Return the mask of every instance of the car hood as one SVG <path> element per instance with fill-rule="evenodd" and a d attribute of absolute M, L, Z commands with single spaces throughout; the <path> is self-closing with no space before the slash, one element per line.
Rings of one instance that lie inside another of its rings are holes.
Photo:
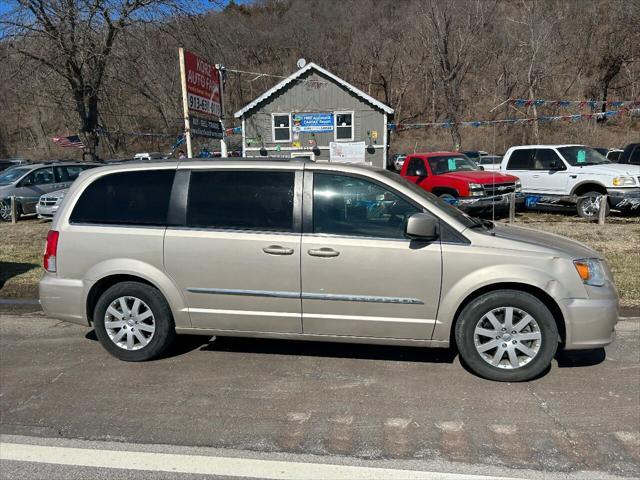
<path fill-rule="evenodd" d="M 45 194 L 43 196 L 47 198 L 57 198 L 64 197 L 66 193 L 67 193 L 69 189 L 64 189 L 60 190 Z"/>
<path fill-rule="evenodd" d="M 590 165 L 575 168 L 574 172 L 581 174 L 592 174 L 616 176 L 626 175 L 631 176 L 635 176 L 640 175 L 640 165 L 621 164 L 611 163 L 610 164 Z"/>
<path fill-rule="evenodd" d="M 444 178 L 449 178 L 466 182 L 470 182 L 484 184 L 514 182 L 519 179 L 514 176 L 497 172 L 498 171 L 461 171 L 459 172 L 442 174 L 438 176 Z"/>
<path fill-rule="evenodd" d="M 573 259 L 582 258 L 596 258 L 605 259 L 602 255 L 581 243 L 560 235 L 545 232 L 529 228 L 516 226 L 505 224 L 496 223 L 495 225 L 492 246 L 499 248 L 517 249 L 511 242 L 516 241 L 522 244 L 522 249 L 528 251 L 534 250 L 547 253 L 562 254 Z M 511 241 L 508 243 L 502 244 L 502 240 Z M 491 235 L 488 231 L 486 235 Z"/>

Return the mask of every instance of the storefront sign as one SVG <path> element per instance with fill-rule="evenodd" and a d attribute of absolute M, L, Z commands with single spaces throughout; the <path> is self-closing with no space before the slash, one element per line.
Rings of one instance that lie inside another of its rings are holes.
<path fill-rule="evenodd" d="M 334 128 L 334 117 L 332 113 L 292 113 L 292 128 L 294 132 L 311 133 L 331 132 Z"/>
<path fill-rule="evenodd" d="M 329 146 L 330 148 L 330 162 L 347 163 L 365 163 L 365 142 L 330 142 Z"/>
<path fill-rule="evenodd" d="M 211 115 L 219 119 L 222 115 L 221 104 L 221 96 L 220 73 L 216 67 L 188 51 L 184 51 L 184 68 L 186 80 L 186 87 L 189 113 L 201 113 Z"/>
<path fill-rule="evenodd" d="M 191 135 L 193 136 L 210 138 L 215 139 L 219 139 L 223 138 L 223 130 L 221 122 L 218 120 L 214 120 L 191 115 L 189 117 Z"/>

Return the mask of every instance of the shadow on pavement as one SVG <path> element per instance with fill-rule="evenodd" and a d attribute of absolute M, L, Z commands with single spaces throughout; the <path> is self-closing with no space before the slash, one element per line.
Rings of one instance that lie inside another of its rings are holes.
<path fill-rule="evenodd" d="M 211 336 L 189 335 L 178 335 L 172 346 L 163 354 L 157 359 L 159 360 L 179 356 L 201 348 L 205 349 L 210 342 Z M 92 328 L 85 336 L 86 339 L 94 341 L 99 341 L 95 332 Z"/>
<path fill-rule="evenodd" d="M 433 363 L 452 363 L 457 354 L 454 350 L 419 347 L 394 346 L 320 342 L 247 338 L 230 337 L 217 337 L 215 341 L 210 342 L 201 349 L 201 351 L 218 351 L 252 353 L 260 353 L 318 357 L 351 358 L 377 360 L 388 360 Z"/>
<path fill-rule="evenodd" d="M 566 351 L 559 351 L 556 356 L 557 363 L 560 368 L 566 368 L 592 366 L 602 363 L 606 357 L 605 348 L 599 348 L 597 349 Z"/>

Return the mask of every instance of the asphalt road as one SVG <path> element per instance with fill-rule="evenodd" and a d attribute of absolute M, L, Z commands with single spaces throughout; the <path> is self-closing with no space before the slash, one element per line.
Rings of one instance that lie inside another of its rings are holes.
<path fill-rule="evenodd" d="M 231 338 L 184 337 L 166 358 L 143 364 L 123 363 L 106 354 L 89 329 L 49 319 L 38 313 L 14 311 L 0 314 L 0 431 L 2 437 L 0 478 L 202 478 L 202 472 L 187 468 L 162 476 L 150 462 L 146 473 L 118 469 L 118 462 L 96 466 L 85 460 L 63 466 L 45 459 L 60 452 L 45 450 L 38 462 L 12 459 L 8 453 L 26 444 L 69 446 L 87 449 L 122 450 L 146 451 L 160 447 L 164 453 L 181 453 L 184 448 L 206 449 L 189 453 L 205 456 L 211 447 L 220 457 L 231 451 L 234 457 L 353 465 L 526 478 L 569 478 L 640 477 L 640 319 L 619 322 L 617 340 L 604 350 L 559 355 L 551 370 L 538 380 L 521 384 L 501 384 L 481 380 L 465 370 L 455 355 L 445 350 Z M 224 468 L 205 471 L 225 477 Z"/>

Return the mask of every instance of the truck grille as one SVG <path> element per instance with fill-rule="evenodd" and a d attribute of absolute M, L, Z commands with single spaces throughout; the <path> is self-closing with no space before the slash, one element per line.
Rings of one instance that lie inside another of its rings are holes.
<path fill-rule="evenodd" d="M 40 199 L 39 204 L 42 206 L 51 206 L 55 205 L 58 201 L 58 198 L 54 197 L 44 197 Z"/>
<path fill-rule="evenodd" d="M 508 183 L 486 184 L 484 186 L 485 194 L 488 196 L 500 195 L 515 192 L 515 183 L 511 182 L 512 183 Z"/>

